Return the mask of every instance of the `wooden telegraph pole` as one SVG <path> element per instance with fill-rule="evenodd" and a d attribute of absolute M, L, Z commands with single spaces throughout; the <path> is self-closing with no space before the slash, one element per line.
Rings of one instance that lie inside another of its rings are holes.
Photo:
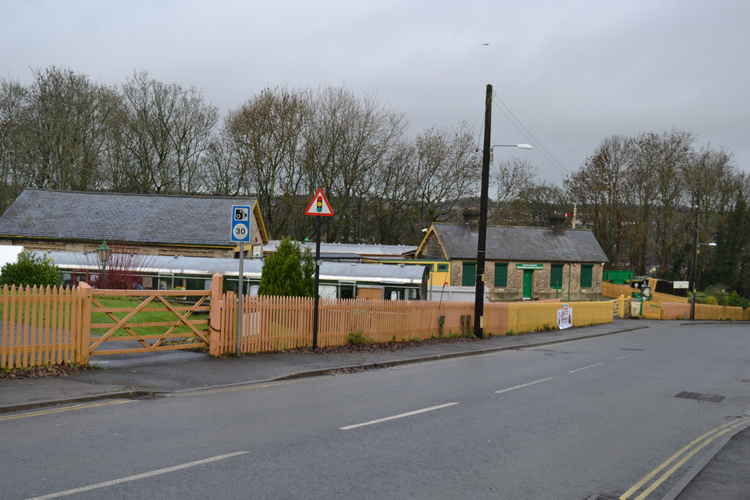
<path fill-rule="evenodd" d="M 483 334 L 484 287 L 486 244 L 488 201 L 489 170 L 491 147 L 491 121 L 492 99 L 492 85 L 487 84 L 486 88 L 483 149 L 481 183 L 480 206 L 480 215 L 479 219 L 475 292 L 474 332 L 477 337 L 482 338 Z"/>

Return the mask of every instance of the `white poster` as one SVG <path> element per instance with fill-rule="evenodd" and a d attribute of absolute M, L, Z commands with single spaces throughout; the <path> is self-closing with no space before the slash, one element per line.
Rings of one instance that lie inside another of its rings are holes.
<path fill-rule="evenodd" d="M 565 329 L 569 328 L 573 326 L 573 312 L 571 307 L 567 304 L 562 304 L 562 308 L 557 311 L 557 322 L 559 329 Z"/>

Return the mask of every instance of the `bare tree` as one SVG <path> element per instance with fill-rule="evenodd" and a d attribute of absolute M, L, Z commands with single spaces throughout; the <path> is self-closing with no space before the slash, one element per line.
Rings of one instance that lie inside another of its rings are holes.
<path fill-rule="evenodd" d="M 465 125 L 461 125 L 452 132 L 428 129 L 416 138 L 414 159 L 412 169 L 414 176 L 415 189 L 414 202 L 417 206 L 417 219 L 424 227 L 431 223 L 448 217 L 461 199 L 474 194 L 480 171 L 480 159 L 477 144 Z"/>
<path fill-rule="evenodd" d="M 513 158 L 499 163 L 494 173 L 494 180 L 496 191 L 496 200 L 498 207 L 502 206 L 516 199 L 521 192 L 532 186 L 537 175 L 537 169 L 528 161 L 517 158 Z"/>
<path fill-rule="evenodd" d="M 626 244 L 627 201 L 626 196 L 627 184 L 626 173 L 633 161 L 632 146 L 632 139 L 619 136 L 612 136 L 603 141 L 593 156 L 589 158 L 581 169 L 567 178 L 565 182 L 571 197 L 578 202 L 580 207 L 586 211 L 593 224 L 593 231 L 612 263 L 621 263 Z"/>
<path fill-rule="evenodd" d="M 225 134 L 232 142 L 232 148 L 238 162 L 238 173 L 243 183 L 239 188 L 246 192 L 253 190 L 256 194 L 269 224 L 286 234 L 286 227 L 293 215 L 284 201 L 296 198 L 300 190 L 303 178 L 301 156 L 303 132 L 310 113 L 310 106 L 307 94 L 278 88 L 265 89 L 229 116 L 225 124 Z"/>
<path fill-rule="evenodd" d="M 124 142 L 132 164 L 128 171 L 130 188 L 134 191 L 173 192 L 187 192 L 197 189 L 196 173 L 210 142 L 210 136 L 217 119 L 217 110 L 211 105 L 206 103 L 195 89 L 185 89 L 176 84 L 166 84 L 153 79 L 146 73 L 135 73 L 123 86 L 122 92 L 127 115 L 124 131 Z"/>
<path fill-rule="evenodd" d="M 373 173 L 403 135 L 404 121 L 401 115 L 384 110 L 373 101 L 365 99 L 359 99 L 345 89 L 327 88 L 318 92 L 313 98 L 313 109 L 309 125 L 305 130 L 304 161 L 306 187 L 309 193 L 316 187 L 325 188 L 331 195 L 341 215 L 329 223 L 327 230 L 329 239 L 345 241 L 359 241 L 365 236 L 366 228 L 361 218 L 363 209 L 362 198 L 375 190 Z"/>

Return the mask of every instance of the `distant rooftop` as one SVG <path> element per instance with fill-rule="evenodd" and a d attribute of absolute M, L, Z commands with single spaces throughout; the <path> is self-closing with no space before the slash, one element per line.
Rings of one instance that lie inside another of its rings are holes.
<path fill-rule="evenodd" d="M 401 256 L 408 252 L 412 252 L 416 250 L 416 246 L 408 245 L 363 244 L 347 243 L 321 243 L 321 254 L 335 254 L 357 256 Z M 271 240 L 263 247 L 265 251 L 275 252 L 282 240 Z M 309 248 L 313 253 L 315 250 L 315 242 L 296 242 L 305 248 Z"/>
<path fill-rule="evenodd" d="M 200 196 L 134 194 L 91 192 L 69 192 L 25 189 L 0 218 L 0 238 L 29 238 L 54 240 L 103 241 L 143 244 L 173 244 L 234 247 L 230 240 L 230 218 L 232 204 L 247 204 L 253 206 L 255 202 L 254 198 Z"/>

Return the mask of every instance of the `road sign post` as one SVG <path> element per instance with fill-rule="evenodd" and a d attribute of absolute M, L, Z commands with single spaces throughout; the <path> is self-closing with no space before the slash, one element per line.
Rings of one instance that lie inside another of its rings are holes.
<path fill-rule="evenodd" d="M 238 357 L 241 353 L 241 343 L 243 328 L 244 282 L 244 244 L 250 241 L 251 231 L 251 222 L 250 217 L 251 211 L 251 207 L 247 205 L 233 205 L 231 216 L 231 242 L 239 242 L 239 264 L 238 281 L 237 304 L 236 331 L 236 339 L 235 352 Z"/>
<path fill-rule="evenodd" d="M 323 189 L 317 189 L 306 210 L 304 215 L 316 216 L 316 240 L 315 263 L 314 294 L 313 322 L 312 343 L 313 350 L 317 348 L 318 340 L 319 318 L 319 285 L 320 263 L 321 225 L 322 220 L 320 216 L 334 216 L 334 211 L 324 194 Z"/>

